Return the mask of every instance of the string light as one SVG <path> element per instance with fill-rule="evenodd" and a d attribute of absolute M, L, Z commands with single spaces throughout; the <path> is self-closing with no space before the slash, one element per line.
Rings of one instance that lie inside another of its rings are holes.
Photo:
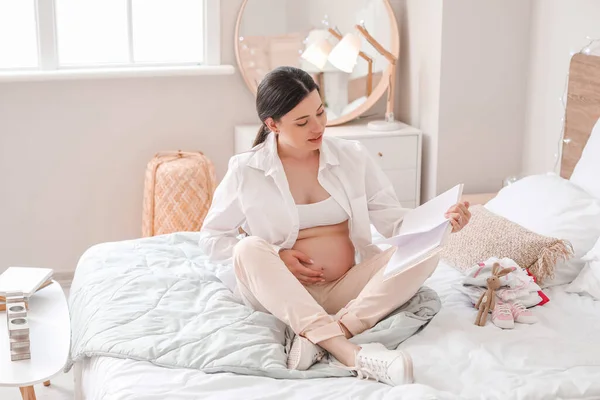
<path fill-rule="evenodd" d="M 558 150 L 555 154 L 554 152 L 555 162 L 553 170 L 555 173 L 559 173 L 558 169 L 560 161 L 560 157 L 562 153 L 562 146 L 566 144 L 567 145 L 571 143 L 571 138 L 564 138 L 565 131 L 566 109 L 566 101 L 568 97 L 568 86 L 569 74 L 567 74 L 562 94 L 559 99 L 562 105 L 563 109 L 563 114 L 561 118 L 561 128 L 558 141 L 557 148 Z M 571 57 L 578 53 L 588 55 L 592 54 L 594 47 L 600 40 L 600 39 L 594 39 L 587 35 L 585 39 L 589 41 L 587 45 L 581 48 L 579 52 L 570 52 Z"/>

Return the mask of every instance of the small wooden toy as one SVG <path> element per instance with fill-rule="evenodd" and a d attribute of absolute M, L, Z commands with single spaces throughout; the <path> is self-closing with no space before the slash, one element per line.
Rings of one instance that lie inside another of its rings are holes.
<path fill-rule="evenodd" d="M 22 293 L 6 293 L 6 314 L 10 349 L 11 351 L 11 361 L 31 359 L 30 348 L 29 326 L 27 316 L 27 306 Z"/>
<path fill-rule="evenodd" d="M 7 318 L 13 318 L 26 317 L 27 315 L 27 311 L 25 302 L 16 302 L 14 303 L 10 303 L 7 308 L 6 310 L 7 314 Z"/>

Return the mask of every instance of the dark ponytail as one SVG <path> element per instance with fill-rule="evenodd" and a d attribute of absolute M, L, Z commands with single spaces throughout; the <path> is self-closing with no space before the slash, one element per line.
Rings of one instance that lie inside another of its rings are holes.
<path fill-rule="evenodd" d="M 270 132 L 264 121 L 270 117 L 277 121 L 295 107 L 314 90 L 320 91 L 318 86 L 310 74 L 298 68 L 287 66 L 283 66 L 274 69 L 265 75 L 265 76 L 258 86 L 256 100 L 256 109 L 259 117 L 262 123 L 254 142 L 253 147 L 265 141 Z"/>
<path fill-rule="evenodd" d="M 268 128 L 265 123 L 262 123 L 256 136 L 253 145 L 253 147 L 264 142 L 268 136 L 270 132 Z"/>

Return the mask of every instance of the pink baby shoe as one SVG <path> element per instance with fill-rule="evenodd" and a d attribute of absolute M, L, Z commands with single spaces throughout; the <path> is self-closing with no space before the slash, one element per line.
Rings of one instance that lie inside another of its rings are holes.
<path fill-rule="evenodd" d="M 495 306 L 492 315 L 492 322 L 497 326 L 504 329 L 510 329 L 514 328 L 514 320 L 510 305 L 502 302 L 498 302 Z"/>
<path fill-rule="evenodd" d="M 519 323 L 530 324 L 536 323 L 538 321 L 532 311 L 527 309 L 519 302 L 514 303 L 510 304 L 510 309 L 515 322 Z"/>

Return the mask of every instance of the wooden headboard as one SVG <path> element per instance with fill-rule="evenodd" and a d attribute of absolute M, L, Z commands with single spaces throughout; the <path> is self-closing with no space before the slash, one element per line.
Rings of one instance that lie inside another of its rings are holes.
<path fill-rule="evenodd" d="M 600 57 L 591 55 L 575 54 L 571 60 L 569 75 L 565 121 L 564 141 L 562 149 L 561 170 L 561 176 L 566 179 L 570 178 L 574 168 L 579 160 L 593 128 L 600 116 Z"/>

